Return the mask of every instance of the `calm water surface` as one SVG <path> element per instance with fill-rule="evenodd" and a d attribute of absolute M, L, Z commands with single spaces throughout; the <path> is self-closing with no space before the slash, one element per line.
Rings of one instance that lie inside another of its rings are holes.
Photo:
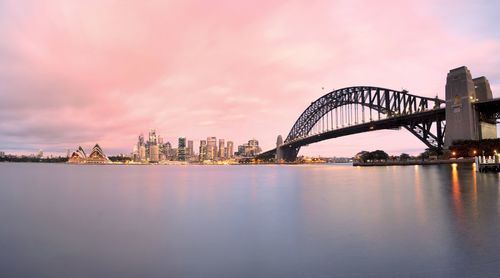
<path fill-rule="evenodd" d="M 418 166 L 363 168 L 329 165 L 299 166 L 88 166 L 0 163 L 0 277 L 500 277 L 500 175 L 475 173 L 470 166 Z"/>

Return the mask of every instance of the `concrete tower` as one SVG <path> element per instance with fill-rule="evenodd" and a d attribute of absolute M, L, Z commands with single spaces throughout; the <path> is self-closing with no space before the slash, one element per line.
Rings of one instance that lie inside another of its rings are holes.
<path fill-rule="evenodd" d="M 275 159 L 277 163 L 280 163 L 283 159 L 283 152 L 281 148 L 281 147 L 283 144 L 283 140 L 281 135 L 278 135 L 276 143 L 276 154 Z"/>
<path fill-rule="evenodd" d="M 478 78 L 473 79 L 475 87 L 476 95 L 478 101 L 483 101 L 493 99 L 492 91 L 490 87 L 489 81 L 483 76 Z M 480 139 L 493 139 L 497 138 L 497 133 L 496 122 L 492 121 L 493 122 L 489 122 L 479 121 L 479 135 Z"/>
<path fill-rule="evenodd" d="M 473 108 L 472 103 L 476 101 L 476 93 L 474 83 L 470 71 L 464 66 L 462 67 L 450 70 L 447 76 L 446 91 L 446 124 L 445 147 L 449 147 L 453 142 L 455 140 L 475 140 L 479 139 L 479 130 L 476 117 L 476 113 Z"/>

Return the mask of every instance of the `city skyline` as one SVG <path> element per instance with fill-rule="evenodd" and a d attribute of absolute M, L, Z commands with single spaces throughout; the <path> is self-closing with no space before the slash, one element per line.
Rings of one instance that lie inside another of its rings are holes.
<path fill-rule="evenodd" d="M 470 3 L 463 1 L 421 1 L 417 3 L 345 1 L 300 1 L 291 3 L 287 1 L 240 3 L 217 1 L 209 3 L 180 2 L 176 3 L 120 3 L 109 1 L 66 2 L 62 4 L 56 1 L 5 1 L 0 4 L 0 33 L 4 39 L 0 45 L 0 151 L 29 154 L 39 152 L 65 154 L 65 150 L 80 145 L 92 145 L 98 142 L 111 154 L 130 152 L 130 142 L 136 141 L 137 131 L 155 127 L 172 143 L 184 136 L 196 144 L 210 134 L 232 139 L 236 146 L 254 138 L 258 139 L 263 150 L 274 148 L 278 134 L 285 138 L 296 119 L 311 102 L 331 90 L 354 85 L 373 85 L 399 90 L 403 88 L 418 95 L 443 98 L 446 74 L 449 69 L 467 64 L 478 76 L 488 76 L 495 97 L 500 97 L 500 57 L 500 34 L 494 12 L 500 9 L 500 4 L 493 1 Z M 302 149 L 304 155 L 339 155 L 351 156 L 362 150 L 383 149 L 391 153 L 407 152 L 413 154 L 423 151 L 426 147 L 408 132 L 390 130 L 356 135 L 318 143 Z M 351 14 L 370 19 L 363 21 L 356 20 Z"/>
<path fill-rule="evenodd" d="M 130 158 L 133 162 L 140 163 L 155 163 L 169 161 L 194 162 L 215 161 L 224 161 L 235 160 L 237 158 L 243 158 L 254 157 L 262 151 L 259 145 L 259 141 L 254 138 L 249 140 L 245 143 L 237 146 L 237 150 L 233 141 L 222 138 L 218 138 L 214 136 L 207 136 L 206 139 L 200 139 L 196 145 L 193 139 L 185 137 L 177 137 L 177 144 L 173 144 L 169 141 L 164 139 L 156 129 L 151 129 L 148 134 L 147 140 L 142 132 L 137 138 L 137 142 L 133 146 L 130 154 Z"/>

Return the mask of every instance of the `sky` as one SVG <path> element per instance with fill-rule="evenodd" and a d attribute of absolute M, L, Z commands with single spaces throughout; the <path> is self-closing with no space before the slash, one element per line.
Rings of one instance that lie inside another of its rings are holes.
<path fill-rule="evenodd" d="M 358 0 L 300 1 L 218 1 L 184 0 L 180 1 L 72 0 L 0 0 L 0 150 L 9 153 L 32 153 L 41 149 L 48 153 L 61 154 L 80 145 L 88 149 L 98 142 L 108 154 L 130 153 L 138 135 L 153 129 L 176 146 L 178 137 L 184 136 L 198 144 L 199 140 L 211 135 L 233 141 L 238 145 L 256 137 L 264 150 L 274 147 L 278 135 L 286 136 L 295 121 L 310 103 L 333 89 L 364 85 L 406 90 L 418 95 L 443 98 L 446 76 L 449 70 L 464 65 L 471 70 L 473 77 L 485 76 L 489 79 L 495 98 L 500 96 L 500 21 L 495 13 L 500 10 L 500 1 L 425 0 L 419 1 L 362 1 Z M 426 146 L 407 131 L 403 129 L 372 132 L 324 141 L 301 149 L 301 155 L 351 156 L 361 150 L 383 149 L 392 154 L 407 152 L 418 155 Z"/>

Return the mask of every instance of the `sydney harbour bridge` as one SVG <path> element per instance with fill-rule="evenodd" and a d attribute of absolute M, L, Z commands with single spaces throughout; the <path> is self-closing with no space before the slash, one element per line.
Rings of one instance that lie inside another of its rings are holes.
<path fill-rule="evenodd" d="M 446 88 L 446 100 L 415 95 L 404 90 L 400 91 L 370 86 L 360 86 L 344 88 L 330 92 L 311 103 L 298 118 L 284 141 L 278 136 L 276 148 L 258 155 L 256 159 L 273 160 L 280 162 L 291 162 L 295 161 L 301 147 L 314 143 L 338 137 L 384 129 L 405 129 L 414 135 L 429 148 L 439 152 L 448 147 L 456 140 L 474 140 L 492 138 L 496 138 L 496 124 L 500 116 L 500 99 L 493 99 L 489 83 L 485 76 L 473 79 L 466 66 L 451 70 L 448 74 Z"/>

